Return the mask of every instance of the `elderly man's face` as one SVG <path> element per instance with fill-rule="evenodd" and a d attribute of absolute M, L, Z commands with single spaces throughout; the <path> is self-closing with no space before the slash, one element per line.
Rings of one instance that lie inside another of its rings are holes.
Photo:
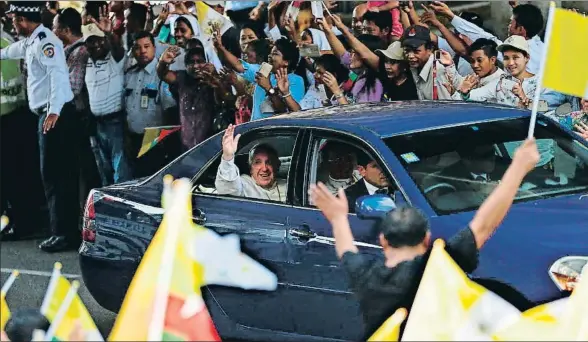
<path fill-rule="evenodd" d="M 269 188 L 273 186 L 275 181 L 274 165 L 273 165 L 269 155 L 263 152 L 260 152 L 255 155 L 251 164 L 251 176 L 258 185 L 263 188 Z"/>

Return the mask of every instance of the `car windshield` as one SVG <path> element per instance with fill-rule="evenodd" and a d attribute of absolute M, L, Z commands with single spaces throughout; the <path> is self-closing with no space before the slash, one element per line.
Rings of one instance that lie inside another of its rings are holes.
<path fill-rule="evenodd" d="M 392 137 L 383 140 L 399 159 L 437 214 L 442 215 L 477 209 L 498 183 L 509 165 L 516 149 L 526 137 L 530 118 L 513 119 L 478 123 L 432 130 Z M 528 201 L 578 193 L 585 193 L 588 189 L 588 148 L 549 120 L 538 118 L 535 133 L 539 151 L 541 155 L 540 161 L 536 167 L 524 180 L 516 197 L 516 201 Z"/>

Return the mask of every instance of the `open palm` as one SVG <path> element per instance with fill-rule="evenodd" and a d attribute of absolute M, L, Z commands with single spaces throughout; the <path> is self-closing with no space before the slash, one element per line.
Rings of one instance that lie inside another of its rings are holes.
<path fill-rule="evenodd" d="M 223 159 L 227 160 L 231 160 L 233 159 L 238 147 L 238 143 L 241 135 L 234 136 L 235 126 L 231 124 L 226 130 L 224 135 L 222 139 Z"/>

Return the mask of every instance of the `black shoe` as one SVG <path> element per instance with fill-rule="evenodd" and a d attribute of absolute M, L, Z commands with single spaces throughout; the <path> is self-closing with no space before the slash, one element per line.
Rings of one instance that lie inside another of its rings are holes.
<path fill-rule="evenodd" d="M 42 242 L 39 246 L 40 249 L 45 252 L 50 253 L 73 250 L 77 249 L 77 246 L 71 243 L 66 237 L 62 236 L 51 236 L 50 238 Z"/>

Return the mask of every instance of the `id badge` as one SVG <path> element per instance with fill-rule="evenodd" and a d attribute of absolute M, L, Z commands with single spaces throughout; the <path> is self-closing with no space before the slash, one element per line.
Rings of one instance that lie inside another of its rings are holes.
<path fill-rule="evenodd" d="M 148 106 L 149 99 L 147 95 L 142 95 L 141 98 L 141 108 L 145 109 L 149 107 Z"/>

